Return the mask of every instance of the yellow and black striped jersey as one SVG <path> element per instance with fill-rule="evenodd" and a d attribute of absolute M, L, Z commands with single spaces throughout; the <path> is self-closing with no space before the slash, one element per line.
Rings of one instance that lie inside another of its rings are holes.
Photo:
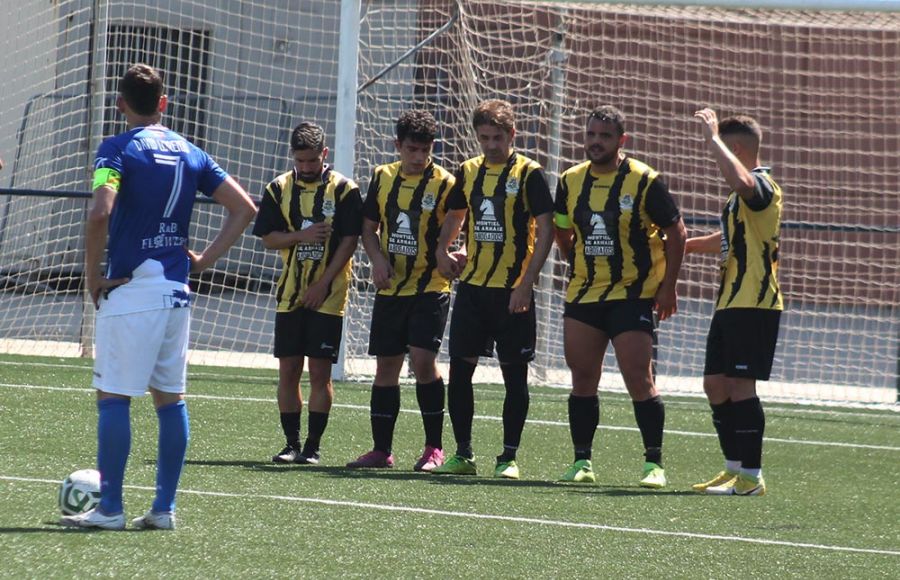
<path fill-rule="evenodd" d="M 447 211 L 446 202 L 454 183 L 453 175 L 433 163 L 429 163 L 422 175 L 407 175 L 401 172 L 399 162 L 378 166 L 375 170 L 369 186 L 363 209 L 364 217 L 380 224 L 380 246 L 392 266 L 394 274 L 391 279 L 389 288 L 380 290 L 379 294 L 394 296 L 406 296 L 428 292 L 450 292 L 450 282 L 438 272 L 435 254 L 440 230 Z"/>
<path fill-rule="evenodd" d="M 570 259 L 570 278 L 566 298 L 567 303 L 592 303 L 615 300 L 653 298 L 665 275 L 666 260 L 660 231 L 679 221 L 680 215 L 677 205 L 657 172 L 642 162 L 626 156 L 614 172 L 599 174 L 592 172 L 590 160 L 573 167 L 561 174 L 557 187 L 555 206 L 555 223 L 559 229 L 574 229 L 574 241 Z"/>
<path fill-rule="evenodd" d="M 309 285 L 319 280 L 333 256 L 335 250 L 344 236 L 360 236 L 362 221 L 362 202 L 359 189 L 353 181 L 326 166 L 319 181 L 309 183 L 298 179 L 294 170 L 280 175 L 267 185 L 261 200 L 259 210 L 252 234 L 261 237 L 275 231 L 298 231 L 322 221 L 331 223 L 333 229 L 328 241 L 321 243 L 302 243 L 280 250 L 283 268 L 277 284 L 276 296 L 278 312 L 288 312 L 303 306 L 302 297 Z M 333 280 L 327 297 L 317 312 L 334 315 L 343 315 L 346 301 L 352 263 L 352 258 Z"/>
<path fill-rule="evenodd" d="M 460 276 L 460 281 L 479 286 L 514 289 L 526 270 L 533 254 L 535 235 L 535 217 L 553 211 L 553 201 L 541 168 L 535 161 L 514 152 L 504 164 L 487 164 L 483 155 L 464 161 L 456 175 L 456 182 L 448 200 L 448 207 L 453 210 L 468 209 L 466 236 L 468 261 Z"/>
<path fill-rule="evenodd" d="M 716 309 L 737 308 L 754 308 L 772 310 L 783 310 L 783 299 L 777 280 L 780 228 L 782 208 L 782 191 L 772 178 L 768 167 L 758 167 L 751 172 L 756 182 L 756 198 L 749 203 L 734 191 L 730 193 L 721 217 L 722 247 L 721 279 Z"/>

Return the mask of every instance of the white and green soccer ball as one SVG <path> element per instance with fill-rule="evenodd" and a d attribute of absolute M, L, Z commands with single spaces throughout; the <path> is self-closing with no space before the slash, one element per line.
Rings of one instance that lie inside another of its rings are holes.
<path fill-rule="evenodd" d="M 94 469 L 83 469 L 74 472 L 64 479 L 60 486 L 59 493 L 59 507 L 63 515 L 75 515 L 95 508 L 100 503 L 100 473 Z"/>

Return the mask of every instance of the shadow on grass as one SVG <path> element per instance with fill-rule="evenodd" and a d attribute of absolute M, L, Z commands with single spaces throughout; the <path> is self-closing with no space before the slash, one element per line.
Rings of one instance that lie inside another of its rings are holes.
<path fill-rule="evenodd" d="M 657 490 L 632 486 L 583 485 L 566 483 L 557 483 L 559 487 L 566 489 L 571 493 L 581 495 L 594 495 L 610 497 L 653 496 L 667 497 L 678 496 L 708 497 L 703 494 L 690 490 L 666 489 Z"/>
<path fill-rule="evenodd" d="M 107 532 L 112 531 L 95 528 L 81 528 L 64 526 L 57 521 L 45 521 L 41 523 L 48 527 L 0 527 L 0 534 L 15 534 L 38 533 L 86 533 Z M 144 530 L 130 529 L 126 528 L 125 530 L 116 530 L 116 532 L 139 532 Z"/>

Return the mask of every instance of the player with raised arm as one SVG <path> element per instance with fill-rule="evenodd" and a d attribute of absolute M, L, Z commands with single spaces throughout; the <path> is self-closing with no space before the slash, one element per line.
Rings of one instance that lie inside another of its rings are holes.
<path fill-rule="evenodd" d="M 496 460 L 495 477 L 518 479 L 520 475 L 516 457 L 529 406 L 527 376 L 529 363 L 535 356 L 536 328 L 533 287 L 553 243 L 552 198 L 540 166 L 514 149 L 515 118 L 512 106 L 506 101 L 491 99 L 480 103 L 474 112 L 472 124 L 483 154 L 464 162 L 456 174 L 456 182 L 448 200 L 448 213 L 441 231 L 436 254 L 439 270 L 448 278 L 459 277 L 450 329 L 450 367 L 448 393 L 448 406 L 457 446 L 456 454 L 432 472 L 438 474 L 476 475 L 476 467 L 472 446 L 472 425 L 474 414 L 473 375 L 480 356 L 493 356 L 495 341 L 506 391 L 503 409 L 503 450 Z M 464 221 L 468 223 L 466 231 L 466 260 L 448 252 L 450 243 L 457 238 Z"/>
<path fill-rule="evenodd" d="M 342 324 L 351 274 L 351 261 L 362 228 L 362 202 L 357 184 L 325 164 L 328 152 L 322 127 L 310 122 L 302 122 L 293 130 L 290 141 L 294 169 L 278 176 L 265 187 L 253 231 L 267 249 L 279 250 L 283 268 L 277 284 L 274 353 L 280 362 L 277 400 L 286 446 L 271 459 L 276 463 L 317 464 L 320 458 L 320 440 L 326 428 L 334 396 L 331 375 L 332 364 L 337 361 L 342 339 Z M 300 448 L 300 419 L 303 401 L 300 383 L 306 357 L 309 363 L 308 437 Z"/>
<path fill-rule="evenodd" d="M 399 378 L 404 356 L 408 351 L 416 382 L 416 394 L 425 431 L 424 451 L 414 466 L 415 471 L 430 471 L 443 464 L 442 434 L 444 415 L 445 385 L 435 363 L 442 342 L 450 301 L 450 281 L 437 270 L 435 251 L 441 226 L 446 214 L 446 200 L 455 180 L 450 173 L 433 163 L 431 154 L 438 127 L 431 114 L 421 110 L 409 110 L 400 115 L 396 125 L 396 147 L 401 160 L 376 167 L 365 199 L 362 241 L 371 263 L 373 280 L 378 289 L 372 314 L 368 354 L 378 357 L 370 404 L 370 414 L 374 448 L 353 461 L 347 467 L 391 467 L 395 464 L 392 452 L 393 433 L 400 407 Z"/>
<path fill-rule="evenodd" d="M 119 530 L 124 529 L 123 480 L 131 443 L 130 400 L 151 391 L 159 423 L 156 493 L 151 509 L 132 523 L 137 529 L 171 529 L 175 527 L 175 497 L 189 438 L 188 414 L 184 399 L 191 296 L 187 273 L 199 273 L 211 266 L 237 240 L 252 219 L 256 209 L 246 192 L 213 161 L 206 153 L 160 123 L 167 104 L 161 76 L 150 66 L 139 64 L 131 67 L 120 80 L 117 107 L 125 117 L 128 131 L 103 141 L 96 155 L 92 199 L 85 230 L 85 276 L 88 293 L 97 310 L 93 380 L 99 412 L 97 466 L 101 476 L 101 502 L 96 509 L 60 520 L 65 526 Z M 200 254 L 188 250 L 190 220 L 197 190 L 225 206 L 228 215 L 215 239 Z M 106 274 L 101 273 L 104 245 L 108 250 Z"/>
<path fill-rule="evenodd" d="M 713 421 L 725 459 L 725 468 L 711 480 L 693 485 L 694 490 L 716 495 L 763 495 L 766 491 L 761 465 L 765 415 L 756 391 L 756 381 L 769 379 L 776 349 L 783 299 L 777 280 L 782 192 L 771 176 L 770 169 L 760 163 L 761 128 L 755 119 L 742 115 L 719 120 L 715 111 L 706 107 L 695 114 L 702 124 L 703 136 L 712 153 L 721 174 L 731 189 L 722 213 L 720 231 L 687 240 L 686 253 L 708 253 L 721 255 L 721 272 L 716 308 L 707 338 L 704 378 L 704 388 L 712 410 Z"/>
<path fill-rule="evenodd" d="M 658 320 L 664 320 L 677 312 L 676 283 L 683 257 L 686 233 L 677 205 L 656 170 L 623 152 L 628 137 L 623 114 L 613 106 L 600 106 L 589 114 L 585 131 L 584 149 L 589 160 L 564 171 L 559 181 L 555 200 L 557 243 L 571 265 L 564 314 L 564 354 L 572 375 L 572 389 L 568 402 L 570 428 L 576 460 L 563 476 L 562 481 L 595 482 L 591 461 L 593 437 L 599 422 L 598 388 L 606 349 L 611 341 L 623 379 L 630 398 L 646 452 L 641 487 L 664 488 L 666 479 L 662 463 L 662 445 L 665 416 L 664 404 L 654 384 L 653 359 Z"/>

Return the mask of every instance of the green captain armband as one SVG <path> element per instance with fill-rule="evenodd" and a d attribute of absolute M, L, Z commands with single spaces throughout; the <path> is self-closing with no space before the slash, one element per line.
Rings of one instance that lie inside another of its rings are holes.
<path fill-rule="evenodd" d="M 572 229 L 572 224 L 570 219 L 567 214 L 555 213 L 554 218 L 554 222 L 556 226 L 562 229 Z"/>
<path fill-rule="evenodd" d="M 110 188 L 117 192 L 119 191 L 121 180 L 121 174 L 116 170 L 108 168 L 100 168 L 94 171 L 94 177 L 92 189 L 94 190 L 105 186 Z"/>

